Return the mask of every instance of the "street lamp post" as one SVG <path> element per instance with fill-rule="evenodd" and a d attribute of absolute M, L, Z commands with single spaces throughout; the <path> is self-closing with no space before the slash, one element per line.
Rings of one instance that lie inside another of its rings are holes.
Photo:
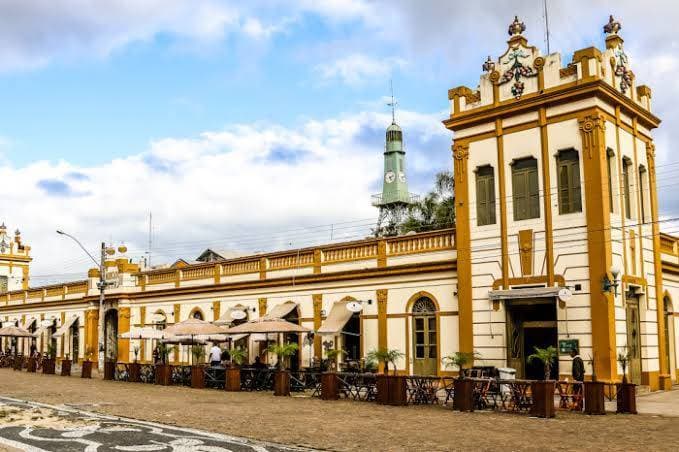
<path fill-rule="evenodd" d="M 104 329 L 104 315 L 105 293 L 105 288 L 108 285 L 105 278 L 105 267 L 106 249 L 104 241 L 101 244 L 101 250 L 100 261 L 98 262 L 86 248 L 82 244 L 78 239 L 71 235 L 60 230 L 55 231 L 61 235 L 68 237 L 78 244 L 78 245 L 92 260 L 99 269 L 99 281 L 97 285 L 99 292 L 98 339 L 97 343 L 98 361 L 98 368 L 101 373 L 104 365 L 104 345 L 103 341 Z"/>

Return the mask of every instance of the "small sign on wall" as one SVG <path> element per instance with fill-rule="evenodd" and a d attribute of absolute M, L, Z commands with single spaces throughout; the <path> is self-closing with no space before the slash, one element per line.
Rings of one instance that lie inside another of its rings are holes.
<path fill-rule="evenodd" d="M 564 339 L 558 341 L 559 354 L 566 355 L 570 354 L 571 351 L 575 349 L 576 353 L 579 349 L 579 339 Z"/>

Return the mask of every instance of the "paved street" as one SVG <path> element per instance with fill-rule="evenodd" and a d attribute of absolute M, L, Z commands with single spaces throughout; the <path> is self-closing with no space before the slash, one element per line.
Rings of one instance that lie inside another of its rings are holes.
<path fill-rule="evenodd" d="M 56 406 L 32 402 L 25 402 L 10 398 L 0 397 L 0 451 L 5 446 L 16 449 L 32 451 L 104 451 L 108 450 L 125 451 L 179 451 L 186 452 L 195 451 L 218 452 L 223 451 L 246 452 L 277 452 L 310 450 L 263 443 L 230 436 L 136 420 L 98 414 L 64 406 Z"/>

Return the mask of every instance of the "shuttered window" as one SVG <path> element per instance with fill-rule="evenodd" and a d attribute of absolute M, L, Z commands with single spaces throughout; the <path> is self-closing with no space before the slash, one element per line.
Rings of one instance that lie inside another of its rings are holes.
<path fill-rule="evenodd" d="M 577 150 L 570 149 L 559 152 L 557 160 L 558 172 L 559 214 L 566 214 L 580 212 L 582 211 L 580 178 L 579 157 Z"/>
<path fill-rule="evenodd" d="M 623 158 L 623 179 L 624 201 L 625 216 L 627 219 L 631 219 L 630 180 L 630 171 L 631 161 L 627 158 Z"/>
<path fill-rule="evenodd" d="M 641 215 L 640 221 L 645 224 L 646 214 L 646 202 L 645 204 L 646 193 L 648 193 L 647 186 L 647 181 L 646 177 L 647 173 L 645 167 L 642 165 L 640 165 L 638 170 L 639 190 L 640 203 Z"/>
<path fill-rule="evenodd" d="M 477 222 L 478 226 L 488 225 L 496 223 L 495 203 L 494 178 L 494 171 L 492 167 L 488 165 L 487 166 L 479 167 L 476 172 L 476 194 Z"/>
<path fill-rule="evenodd" d="M 539 218 L 540 214 L 539 197 L 539 190 L 537 160 L 534 158 L 525 158 L 514 162 L 512 166 L 512 176 L 513 194 L 514 220 L 521 220 L 535 218 Z"/>

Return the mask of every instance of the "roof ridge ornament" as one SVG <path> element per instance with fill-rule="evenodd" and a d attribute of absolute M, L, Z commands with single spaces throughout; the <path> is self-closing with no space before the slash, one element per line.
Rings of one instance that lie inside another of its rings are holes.
<path fill-rule="evenodd" d="M 509 25 L 508 30 L 508 34 L 513 37 L 513 36 L 517 36 L 522 35 L 522 34 L 526 29 L 526 25 L 517 18 L 519 17 L 515 15 L 513 22 Z"/>
<path fill-rule="evenodd" d="M 615 20 L 612 14 L 611 16 L 610 14 L 608 23 L 604 25 L 603 29 L 606 34 L 611 35 L 618 35 L 619 31 L 623 28 L 619 21 Z"/>

